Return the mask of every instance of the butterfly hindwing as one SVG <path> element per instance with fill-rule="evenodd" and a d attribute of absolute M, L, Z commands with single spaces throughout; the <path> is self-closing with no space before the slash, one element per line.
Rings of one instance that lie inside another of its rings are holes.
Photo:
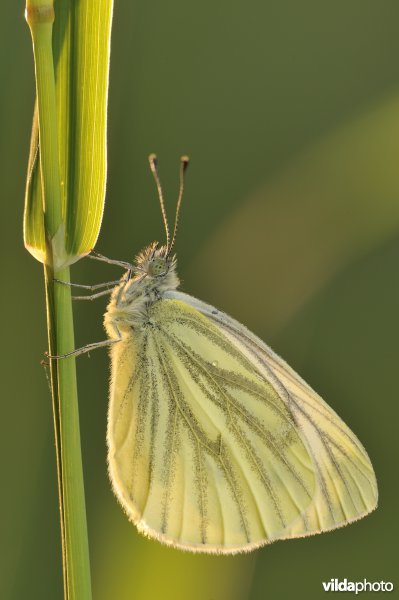
<path fill-rule="evenodd" d="M 339 527 L 364 516 L 376 508 L 378 496 L 377 486 L 373 468 L 365 449 L 353 433 L 339 417 L 308 384 L 261 340 L 245 327 L 224 313 L 194 298 L 179 292 L 172 292 L 167 295 L 191 305 L 213 321 L 216 325 L 245 356 L 251 361 L 274 387 L 282 400 L 292 413 L 304 439 L 313 463 L 317 483 L 316 492 L 312 501 L 300 519 L 292 523 L 286 532 L 288 537 L 306 535 Z"/>
<path fill-rule="evenodd" d="M 318 490 L 318 480 L 314 462 L 291 406 L 281 398 L 280 391 L 251 358 L 219 325 L 188 302 L 184 299 L 167 299 L 156 302 L 149 309 L 148 320 L 139 331 L 133 332 L 112 348 L 112 377 L 108 429 L 109 469 L 115 492 L 129 516 L 143 532 L 166 543 L 199 551 L 228 553 L 247 550 L 280 538 L 291 537 L 292 527 L 307 528 L 305 513 L 311 507 Z"/>

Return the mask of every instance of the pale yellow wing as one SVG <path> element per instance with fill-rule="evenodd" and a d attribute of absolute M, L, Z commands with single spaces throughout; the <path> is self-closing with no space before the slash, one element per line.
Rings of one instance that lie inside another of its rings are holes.
<path fill-rule="evenodd" d="M 108 428 L 109 470 L 114 490 L 129 517 L 141 531 L 165 543 L 195 551 L 229 553 L 248 550 L 278 539 L 291 536 L 296 523 L 300 522 L 302 529 L 307 527 L 306 516 L 318 492 L 317 466 L 291 407 L 272 378 L 261 370 L 256 362 L 245 354 L 233 336 L 226 335 L 218 324 L 184 301 L 169 299 L 156 302 L 150 310 L 149 320 L 140 331 L 126 337 L 112 348 L 112 376 Z"/>
<path fill-rule="evenodd" d="M 286 537 L 294 537 L 307 535 L 336 528 L 361 518 L 377 507 L 378 493 L 376 480 L 372 465 L 366 452 L 359 440 L 334 411 L 294 371 L 261 340 L 242 325 L 230 317 L 211 306 L 180 292 L 167 294 L 189 304 L 213 321 L 238 349 L 252 362 L 272 385 L 284 403 L 294 416 L 311 456 L 317 481 L 316 491 L 313 500 L 304 512 L 301 518 L 292 522 L 285 532 Z"/>

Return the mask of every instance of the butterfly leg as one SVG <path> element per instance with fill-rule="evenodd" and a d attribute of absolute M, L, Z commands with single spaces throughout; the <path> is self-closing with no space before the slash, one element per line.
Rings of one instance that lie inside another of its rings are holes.
<path fill-rule="evenodd" d="M 133 269 L 133 265 L 127 262 L 110 259 L 99 253 L 94 251 L 90 251 L 92 252 L 85 256 L 88 258 L 96 260 L 121 267 L 127 269 L 130 271 L 134 270 Z"/>
<path fill-rule="evenodd" d="M 68 282 L 63 281 L 58 279 L 54 279 L 55 282 L 72 287 L 76 287 L 82 289 L 91 290 L 91 291 L 107 287 L 108 289 L 96 293 L 91 295 L 85 296 L 72 296 L 72 300 L 94 300 L 98 298 L 106 295 L 112 293 L 114 286 L 120 284 L 124 281 L 128 281 L 126 277 L 121 279 L 92 285 L 87 285 Z"/>
<path fill-rule="evenodd" d="M 108 289 L 91 295 L 83 296 L 72 296 L 73 301 L 74 300 L 89 300 L 91 301 L 103 296 L 110 294 L 114 290 L 110 289 Z"/>
<path fill-rule="evenodd" d="M 48 367 L 49 369 L 49 363 L 47 360 L 43 359 L 40 364 L 43 367 L 46 379 L 50 393 L 51 393 L 51 384 L 49 372 Z"/>
<path fill-rule="evenodd" d="M 95 349 L 108 346 L 119 342 L 122 338 L 117 338 L 119 339 L 105 340 L 100 342 L 96 342 L 88 344 L 82 347 L 62 355 L 49 355 L 46 351 L 45 356 L 48 358 L 57 360 L 72 357 L 76 357 L 83 354 Z"/>
<path fill-rule="evenodd" d="M 63 285 L 66 285 L 71 287 L 75 287 L 92 291 L 106 287 L 114 286 L 121 283 L 123 281 L 125 281 L 125 278 L 107 282 L 91 285 L 87 285 L 68 282 L 63 281 L 55 278 L 54 281 Z"/>

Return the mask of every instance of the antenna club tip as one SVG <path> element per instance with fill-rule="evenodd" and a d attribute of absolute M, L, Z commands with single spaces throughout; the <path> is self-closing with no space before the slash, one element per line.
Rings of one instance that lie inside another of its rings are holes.
<path fill-rule="evenodd" d="M 156 164 L 158 159 L 157 160 L 157 155 L 154 153 L 150 153 L 148 157 L 148 159 L 150 164 Z"/>
<path fill-rule="evenodd" d="M 189 164 L 190 160 L 189 156 L 185 155 L 183 155 L 182 157 L 181 155 L 180 161 L 184 169 L 186 169 Z"/>

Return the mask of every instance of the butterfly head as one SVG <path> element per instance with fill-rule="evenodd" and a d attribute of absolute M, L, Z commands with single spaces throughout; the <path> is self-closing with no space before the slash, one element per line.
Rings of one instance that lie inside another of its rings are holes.
<path fill-rule="evenodd" d="M 135 265 L 139 275 L 145 274 L 147 277 L 160 280 L 166 277 L 171 271 L 175 271 L 176 261 L 176 255 L 169 255 L 167 246 L 160 246 L 158 242 L 153 242 L 138 255 L 135 261 Z"/>

